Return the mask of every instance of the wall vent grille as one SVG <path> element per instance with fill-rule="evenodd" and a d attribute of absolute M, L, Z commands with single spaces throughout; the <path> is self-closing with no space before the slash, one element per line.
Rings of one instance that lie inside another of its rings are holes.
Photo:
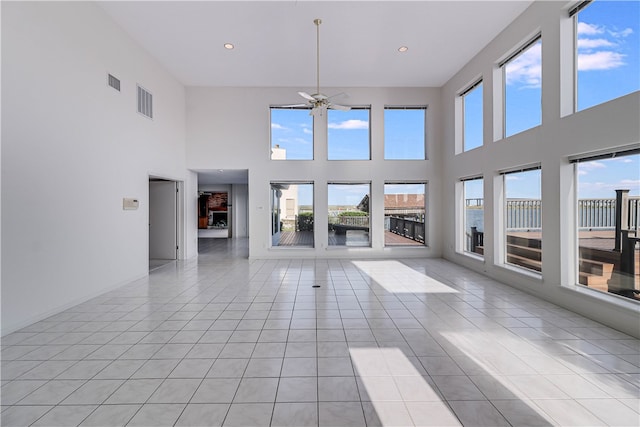
<path fill-rule="evenodd" d="M 153 118 L 153 111 L 152 100 L 153 102 L 152 94 L 140 86 L 138 84 L 137 89 L 137 98 L 138 112 L 149 118 Z"/>
<path fill-rule="evenodd" d="M 114 76 L 110 74 L 108 74 L 108 85 L 116 90 L 120 92 L 120 80 Z"/>

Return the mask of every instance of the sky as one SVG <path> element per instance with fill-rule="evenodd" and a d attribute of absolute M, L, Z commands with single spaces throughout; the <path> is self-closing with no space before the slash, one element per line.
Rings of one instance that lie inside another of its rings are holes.
<path fill-rule="evenodd" d="M 577 54 L 577 111 L 583 110 L 640 89 L 640 1 L 614 1 L 596 0 L 577 14 L 576 36 Z M 509 136 L 541 124 L 541 56 L 544 40 L 536 42 L 505 65 L 505 134 Z M 578 198 L 615 198 L 615 189 L 628 188 L 631 195 L 640 195 L 640 155 L 578 164 Z M 352 159 L 369 160 L 369 111 L 362 109 L 347 112 L 328 110 L 328 160 Z M 385 110 L 385 159 L 407 158 L 424 158 L 425 110 Z M 272 110 L 272 146 L 277 144 L 286 149 L 288 159 L 313 159 L 313 119 L 306 110 Z M 464 139 L 465 151 L 482 146 L 482 105 L 483 87 L 480 85 L 464 96 Z M 507 184 L 512 198 L 540 198 L 540 178 L 523 174 L 507 176 Z M 343 198 L 334 204 L 346 204 L 348 198 Z"/>

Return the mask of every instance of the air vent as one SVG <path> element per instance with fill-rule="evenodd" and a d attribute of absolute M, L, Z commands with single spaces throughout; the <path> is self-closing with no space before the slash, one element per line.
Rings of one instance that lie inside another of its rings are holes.
<path fill-rule="evenodd" d="M 108 74 L 108 85 L 116 90 L 120 92 L 120 80 L 114 76 L 110 74 Z"/>
<path fill-rule="evenodd" d="M 140 86 L 138 84 L 137 88 L 137 92 L 138 112 L 149 118 L 153 118 L 152 94 Z"/>

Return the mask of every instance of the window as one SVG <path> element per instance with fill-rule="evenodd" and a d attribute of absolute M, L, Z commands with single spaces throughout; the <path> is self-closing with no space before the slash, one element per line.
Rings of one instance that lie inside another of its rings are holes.
<path fill-rule="evenodd" d="M 574 160 L 577 185 L 577 220 L 578 250 L 577 263 L 578 283 L 589 288 L 622 296 L 640 302 L 639 240 L 638 227 L 640 220 L 640 182 L 637 177 L 640 166 L 640 149 L 630 150 Z"/>
<path fill-rule="evenodd" d="M 426 157 L 426 150 L 425 146 L 426 136 L 426 107 L 385 107 L 384 114 L 384 160 L 424 160 Z"/>
<path fill-rule="evenodd" d="M 462 116 L 463 124 L 463 130 L 462 134 L 463 142 L 463 151 L 468 151 L 483 145 L 483 88 L 482 79 L 461 94 L 463 112 Z"/>
<path fill-rule="evenodd" d="M 504 173 L 505 215 L 504 221 L 505 227 L 505 263 L 538 272 L 542 272 L 542 230 L 541 215 L 542 211 L 541 188 L 541 171 L 539 167 L 521 170 Z"/>
<path fill-rule="evenodd" d="M 477 255 L 484 256 L 484 182 L 482 177 L 468 179 L 463 180 L 464 208 L 463 220 L 464 240 L 463 248 L 465 252 L 469 252 Z"/>
<path fill-rule="evenodd" d="M 313 117 L 309 113 L 310 110 L 306 108 L 293 108 L 271 107 L 271 160 L 313 160 Z"/>
<path fill-rule="evenodd" d="M 542 41 L 539 35 L 501 63 L 503 73 L 504 107 L 504 136 L 508 137 L 541 124 L 541 87 L 542 83 L 541 62 L 541 53 Z"/>
<path fill-rule="evenodd" d="M 272 246 L 314 247 L 313 183 L 277 182 L 271 182 L 271 222 Z"/>
<path fill-rule="evenodd" d="M 370 246 L 370 234 L 369 230 L 370 222 L 370 183 L 329 183 L 328 188 L 328 226 L 329 246 Z"/>
<path fill-rule="evenodd" d="M 328 122 L 328 160 L 370 160 L 369 108 L 352 108 L 350 111 L 328 110 L 327 114 Z"/>
<path fill-rule="evenodd" d="M 425 206 L 425 183 L 386 183 L 384 186 L 384 212 L 385 246 L 424 246 L 426 241 L 425 216 L 426 211 Z"/>
<path fill-rule="evenodd" d="M 577 91 L 576 98 L 576 109 L 579 111 L 627 94 L 640 89 L 640 1 L 607 1 L 598 0 L 581 3 L 570 12 L 575 21 L 575 43 Z"/>

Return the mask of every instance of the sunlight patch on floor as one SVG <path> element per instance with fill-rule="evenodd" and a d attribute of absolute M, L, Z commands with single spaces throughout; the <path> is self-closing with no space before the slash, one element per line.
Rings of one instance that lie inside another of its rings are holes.
<path fill-rule="evenodd" d="M 458 293 L 458 291 L 443 283 L 429 276 L 412 269 L 399 261 L 391 260 L 355 261 L 351 262 L 364 273 L 389 292 L 394 293 Z"/>
<path fill-rule="evenodd" d="M 349 348 L 350 354 L 356 371 L 358 384 L 362 401 L 371 403 L 373 410 L 369 415 L 377 417 L 371 424 L 383 426 L 414 425 L 425 425 L 427 418 L 430 425 L 451 426 L 461 426 L 460 422 L 440 396 L 399 348 Z"/>
<path fill-rule="evenodd" d="M 466 332 L 441 332 L 440 334 L 459 350 L 463 353 L 467 360 L 462 363 L 469 363 L 466 370 L 477 370 L 476 374 L 472 376 L 476 382 L 483 378 L 483 384 L 478 386 L 483 389 L 483 393 L 488 394 L 488 398 L 512 400 L 518 399 L 523 405 L 531 419 L 536 419 L 536 425 L 555 425 L 556 421 L 538 407 L 530 403 L 535 398 L 533 394 L 540 390 L 540 393 L 548 394 L 552 389 L 545 390 L 549 385 L 545 379 L 531 368 L 523 361 L 498 343 L 504 337 L 496 336 L 489 332 L 470 331 Z M 538 398 L 552 398 L 547 395 Z"/>

